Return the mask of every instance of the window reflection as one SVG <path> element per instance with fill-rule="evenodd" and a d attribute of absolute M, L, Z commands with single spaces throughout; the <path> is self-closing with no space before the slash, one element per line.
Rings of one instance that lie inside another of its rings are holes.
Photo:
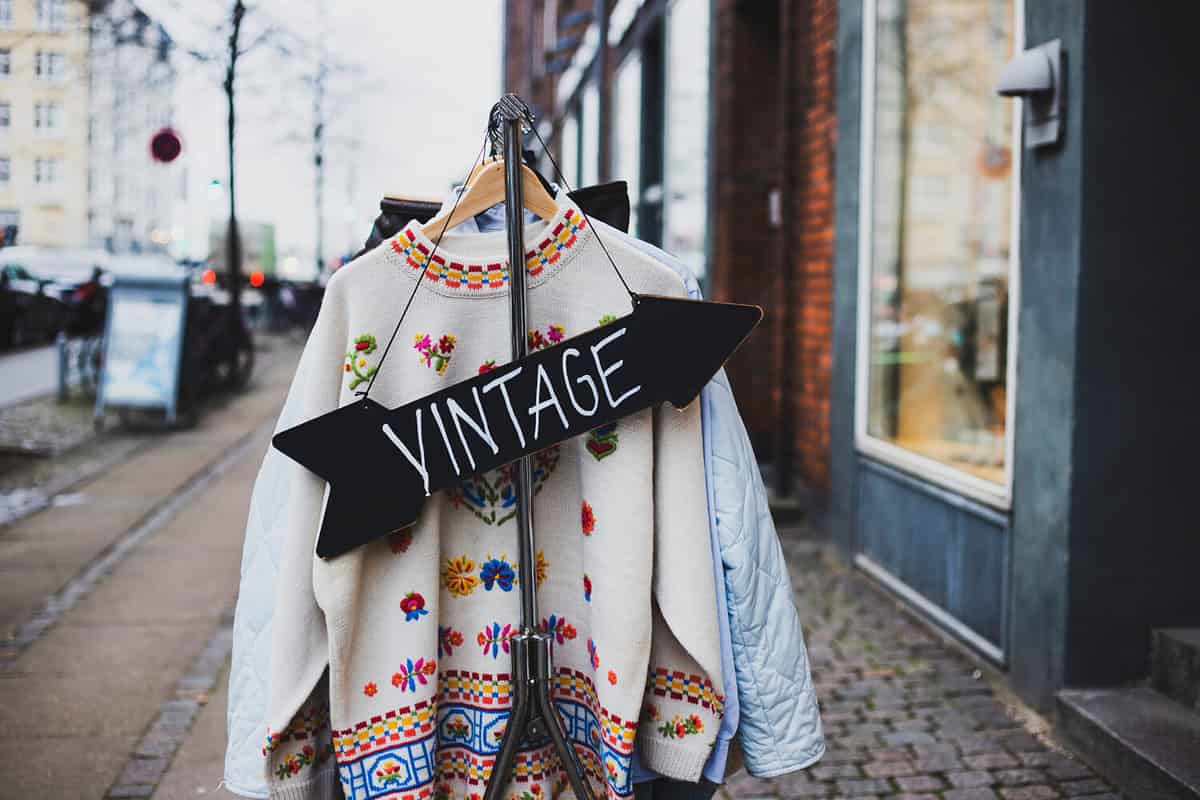
<path fill-rule="evenodd" d="M 992 92 L 998 72 L 1013 52 L 1014 0 L 878 0 L 870 326 L 868 434 L 988 480 L 1005 482 L 1007 327 L 1012 191 L 1011 106 Z"/>

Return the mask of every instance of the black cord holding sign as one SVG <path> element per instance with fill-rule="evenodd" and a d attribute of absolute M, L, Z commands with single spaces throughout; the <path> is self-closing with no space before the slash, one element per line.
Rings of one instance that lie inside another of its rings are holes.
<path fill-rule="evenodd" d="M 509 778 L 518 749 L 552 742 L 577 799 L 594 800 L 551 694 L 553 633 L 538 630 L 530 454 L 664 402 L 685 409 L 763 318 L 761 307 L 635 294 L 589 220 L 597 240 L 633 301 L 632 313 L 532 354 L 528 352 L 521 143 L 524 132 L 535 129 L 528 107 L 516 95 L 506 95 L 493 109 L 488 130 L 499 127 L 503 149 L 509 267 L 512 362 L 391 410 L 367 397 L 282 432 L 273 438 L 274 447 L 328 482 L 329 493 L 315 552 L 327 560 L 414 523 L 430 493 L 458 485 L 466 477 L 515 462 L 514 482 L 519 551 L 520 627 L 512 639 L 511 710 L 485 792 L 485 800 L 499 800 Z M 359 443 L 355 460 L 345 459 L 340 443 L 351 440 Z"/>

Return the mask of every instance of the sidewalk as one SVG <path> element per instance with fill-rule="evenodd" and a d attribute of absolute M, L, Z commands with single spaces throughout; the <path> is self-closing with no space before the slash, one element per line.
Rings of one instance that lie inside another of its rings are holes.
<path fill-rule="evenodd" d="M 0 530 L 0 622 L 9 637 L 0 644 L 0 763 L 5 766 L 0 797 L 101 798 L 115 782 L 128 787 L 135 777 L 144 797 L 168 764 L 165 757 L 132 759 L 135 749 L 145 746 L 147 725 L 181 703 L 199 705 L 207 701 L 202 690 L 180 698 L 180 679 L 190 672 L 206 646 L 221 627 L 236 594 L 242 535 L 249 491 L 298 355 L 298 348 L 276 341 L 272 350 L 260 356 L 260 370 L 251 390 L 203 415 L 198 428 L 166 434 L 125 461 L 72 490 L 70 503 L 57 503 Z M 224 663 L 228 650 L 219 653 L 218 667 Z"/>

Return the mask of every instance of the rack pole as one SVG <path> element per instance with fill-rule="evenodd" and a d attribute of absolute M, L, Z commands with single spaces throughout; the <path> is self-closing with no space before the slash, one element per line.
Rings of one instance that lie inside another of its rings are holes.
<path fill-rule="evenodd" d="M 517 751 L 522 743 L 536 743 L 549 734 L 577 800 L 594 800 L 574 748 L 569 740 L 550 693 L 553 676 L 551 633 L 537 631 L 538 615 L 536 591 L 536 552 L 532 508 L 532 474 L 530 456 L 524 456 L 516 462 L 514 476 L 518 538 L 518 580 L 521 596 L 520 631 L 511 639 L 512 671 L 512 704 L 509 717 L 485 792 L 485 800 L 499 800 L 508 780 Z M 527 290 L 524 240 L 524 207 L 522 193 L 522 127 L 533 122 L 528 107 L 516 95 L 506 94 L 492 111 L 493 124 L 498 116 L 503 128 L 503 152 L 505 167 L 506 230 L 509 248 L 509 276 L 512 356 L 514 361 L 528 354 Z"/>

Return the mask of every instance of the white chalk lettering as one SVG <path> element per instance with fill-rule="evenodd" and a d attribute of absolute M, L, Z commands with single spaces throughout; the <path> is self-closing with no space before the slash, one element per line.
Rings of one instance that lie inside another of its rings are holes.
<path fill-rule="evenodd" d="M 463 431 L 462 422 L 466 423 L 490 448 L 493 454 L 497 454 L 499 449 L 490 432 L 490 427 L 484 411 L 478 389 L 472 386 L 472 391 L 479 415 L 479 422 L 469 416 L 453 398 L 446 398 L 447 407 L 454 423 L 461 443 L 469 461 L 473 472 L 477 466 Z"/>
<path fill-rule="evenodd" d="M 538 364 L 534 398 L 535 402 L 528 410 L 528 414 L 534 417 L 534 431 L 533 438 L 535 442 L 539 438 L 540 428 L 540 413 L 547 408 L 554 407 L 565 431 L 569 428 L 569 424 L 557 397 L 547 373 L 543 365 Z M 543 383 L 550 397 L 546 400 L 541 400 Z"/>
<path fill-rule="evenodd" d="M 614 400 L 608 379 L 609 375 L 618 370 L 623 364 L 623 360 L 619 360 L 605 367 L 601 362 L 599 352 L 610 343 L 625 334 L 626 328 L 622 327 L 596 344 L 590 347 L 595 362 L 609 403 L 614 409 L 631 396 L 642 389 L 640 384 L 633 387 Z"/>
<path fill-rule="evenodd" d="M 389 424 L 384 423 L 381 428 L 385 434 L 420 475 L 422 479 L 426 497 L 430 495 L 429 482 L 429 475 L 425 465 L 425 453 L 421 423 L 422 417 L 421 408 L 416 410 L 416 425 L 418 449 L 420 456 L 419 460 L 414 457 L 409 449 L 405 444 L 393 431 Z"/>
<path fill-rule="evenodd" d="M 500 388 L 504 403 L 522 449 L 526 446 L 526 441 L 517 417 L 515 413 L 505 383 L 514 378 L 522 371 L 522 367 L 517 368 L 485 384 L 482 390 L 484 395 L 498 386 Z"/>
<path fill-rule="evenodd" d="M 590 410 L 585 410 L 579 403 L 571 385 L 571 378 L 568 371 L 568 357 L 577 357 L 581 354 L 577 349 L 569 347 L 562 352 L 562 372 L 570 402 L 578 413 L 585 416 L 593 416 L 597 410 L 599 403 L 599 393 L 594 381 L 587 373 L 575 379 L 575 382 L 587 385 L 593 395 L 593 403 Z"/>
<path fill-rule="evenodd" d="M 461 471 L 452 449 L 446 430 L 436 403 L 431 403 L 430 407 L 451 463 L 456 475 L 461 475 Z"/>

